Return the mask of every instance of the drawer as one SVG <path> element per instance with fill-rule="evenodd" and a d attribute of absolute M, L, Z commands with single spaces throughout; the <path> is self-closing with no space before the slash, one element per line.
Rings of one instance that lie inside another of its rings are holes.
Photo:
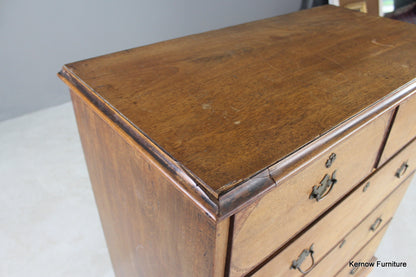
<path fill-rule="evenodd" d="M 410 99 L 400 105 L 396 115 L 383 152 L 380 160 L 380 164 L 384 163 L 388 159 L 392 156 L 405 145 L 413 138 L 416 137 L 416 96 L 412 96 Z"/>
<path fill-rule="evenodd" d="M 396 159 L 400 161 L 401 157 L 398 156 L 375 173 L 370 178 L 363 182 L 345 199 L 341 202 L 307 231 L 298 238 L 269 262 L 255 273 L 254 276 L 274 277 L 281 276 L 302 276 L 301 272 L 291 268 L 292 262 L 300 257 L 302 252 L 308 249 L 313 244 L 314 256 L 315 261 L 319 261 L 352 230 L 384 199 L 402 182 L 405 177 L 392 179 L 388 177 L 394 175 L 396 171 L 395 164 L 400 163 Z M 300 268 L 304 271 L 311 266 L 306 259 L 304 264 Z M 406 178 L 410 172 L 405 172 Z M 413 144 L 414 147 L 416 151 L 416 144 Z"/>
<path fill-rule="evenodd" d="M 291 177 L 272 191 L 240 213 L 236 214 L 234 222 L 233 247 L 231 258 L 230 276 L 240 276 L 249 271 L 260 262 L 267 258 L 271 253 L 282 246 L 291 238 L 314 220 L 354 187 L 364 178 L 369 175 L 372 170 L 391 116 L 390 111 L 375 119 L 356 131 L 349 134 L 340 142 L 335 145 L 329 146 L 326 151 L 309 162 L 295 175 Z M 329 182 L 332 178 L 336 178 L 337 182 L 327 196 L 319 200 L 310 197 L 314 188 L 324 183 L 325 176 Z M 332 154 L 337 156 L 330 165 Z"/>
<path fill-rule="evenodd" d="M 387 229 L 388 225 L 387 224 L 359 251 L 359 252 L 347 262 L 339 273 L 334 276 L 338 277 L 365 276 L 373 269 L 373 266 L 362 267 L 358 267 L 350 266 L 350 262 L 356 263 L 357 262 L 362 263 L 360 262 L 367 263 L 375 263 L 376 259 L 374 255 Z"/>
<path fill-rule="evenodd" d="M 347 261 L 372 238 L 374 234 L 390 221 L 406 191 L 414 175 L 414 174 L 406 179 L 400 186 L 369 215 L 351 232 L 333 248 L 329 254 L 324 259 L 318 263 L 310 273 L 305 276 L 311 277 L 334 276 Z"/>

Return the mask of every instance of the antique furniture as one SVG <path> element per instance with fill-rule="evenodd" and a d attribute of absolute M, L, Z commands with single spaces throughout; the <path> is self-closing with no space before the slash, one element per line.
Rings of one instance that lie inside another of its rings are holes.
<path fill-rule="evenodd" d="M 364 262 L 372 260 L 376 248 L 412 178 L 416 165 L 416 47 L 416 26 L 331 6 L 324 6 L 308 10 L 154 44 L 65 65 L 58 76 L 69 86 L 91 181 L 116 276 L 176 276 L 180 277 L 225 276 L 340 276 L 366 273 L 372 268 L 349 266 L 348 261 Z"/>

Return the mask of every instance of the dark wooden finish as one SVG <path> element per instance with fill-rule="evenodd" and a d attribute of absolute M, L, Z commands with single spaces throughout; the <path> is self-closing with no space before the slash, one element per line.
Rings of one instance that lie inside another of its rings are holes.
<path fill-rule="evenodd" d="M 80 85 L 99 101 L 109 103 L 118 116 L 124 117 L 144 133 L 179 163 L 194 173 L 207 188 L 215 191 L 228 184 L 248 178 L 258 171 L 274 163 L 353 116 L 415 77 L 416 73 L 416 54 L 414 50 L 416 27 L 382 18 L 372 17 L 330 6 L 318 8 L 151 45 L 66 65 L 63 74 L 82 80 Z"/>
<path fill-rule="evenodd" d="M 117 276 L 223 276 L 225 256 L 228 236 L 228 220 L 216 223 L 180 191 L 172 178 L 139 146 L 118 127 L 110 121 L 81 95 L 73 90 L 71 94 L 91 181 L 115 272 Z M 220 257 L 219 264 L 213 263 Z"/>
<path fill-rule="evenodd" d="M 233 247 L 232 270 L 236 271 L 230 276 L 237 276 L 241 272 L 247 272 L 264 259 L 274 250 L 279 248 L 298 232 L 313 221 L 321 214 L 341 198 L 363 179 L 371 173 L 390 119 L 390 111 L 368 123 L 358 130 L 348 136 L 344 140 L 333 146 L 319 156 L 315 157 L 301 172 L 287 180 L 260 200 L 256 202 L 249 208 L 235 216 Z M 326 174 L 332 175 L 335 170 L 337 182 L 326 198 L 318 202 L 314 199 L 309 198 L 314 186 L 319 184 Z M 326 162 L 332 153 L 336 154 L 336 159 L 330 168 L 326 168 Z M 292 217 L 296 213 L 296 220 Z"/>
<path fill-rule="evenodd" d="M 154 44 L 65 65 L 58 75 L 70 88 L 89 173 L 116 276 L 177 277 L 234 277 L 265 272 L 267 276 L 289 273 L 287 265 L 299 251 L 299 244 L 310 243 L 315 236 L 320 259 L 362 219 L 416 167 L 416 142 L 404 146 L 413 137 L 414 105 L 416 90 L 416 26 L 350 11 L 341 8 L 326 6 Z M 327 198 L 319 202 L 308 199 L 313 186 L 335 170 L 338 182 Z M 365 178 L 385 187 L 371 187 L 365 198 L 356 185 Z M 330 169 L 323 166 L 333 151 L 338 155 Z M 349 251 L 362 246 L 367 237 Z M 323 225 L 335 225 L 329 232 Z M 351 218 L 350 211 L 355 211 L 357 217 Z M 277 269 L 275 264 L 285 266 L 283 270 Z"/>

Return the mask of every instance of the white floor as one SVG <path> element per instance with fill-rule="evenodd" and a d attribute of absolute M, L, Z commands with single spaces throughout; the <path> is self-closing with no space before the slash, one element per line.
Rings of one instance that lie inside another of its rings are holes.
<path fill-rule="evenodd" d="M 0 276 L 9 277 L 49 277 L 114 276 L 89 181 L 71 105 L 69 103 L 17 118 L 0 122 L 0 204 Z"/>
<path fill-rule="evenodd" d="M 109 277 L 114 276 L 90 185 L 71 105 L 69 103 L 6 121 L 0 122 L 0 257 L 0 276 L 11 277 L 86 276 Z M 416 182 L 413 182 L 404 199 L 377 253 L 378 258 L 383 261 L 404 261 L 408 263 L 408 268 L 375 268 L 370 277 L 385 276 L 416 276 Z"/>

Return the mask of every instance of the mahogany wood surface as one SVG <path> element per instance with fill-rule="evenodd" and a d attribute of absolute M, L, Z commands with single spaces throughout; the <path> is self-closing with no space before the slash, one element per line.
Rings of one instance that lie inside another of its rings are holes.
<path fill-rule="evenodd" d="M 159 146 L 156 150 L 166 153 L 202 184 L 212 196 L 225 185 L 241 181 L 281 159 L 355 115 L 414 78 L 416 71 L 416 26 L 383 18 L 373 17 L 331 6 L 326 6 L 168 41 L 69 64 L 64 67 L 62 75 L 79 81 L 79 86 L 98 102 L 109 107 L 119 123 L 127 121 Z"/>
<path fill-rule="evenodd" d="M 348 138 L 331 147 L 302 170 L 297 175 L 293 176 L 244 211 L 236 214 L 234 229 L 232 265 L 232 276 L 238 276 L 239 272 L 247 271 L 269 255 L 272 251 L 279 248 L 298 232 L 314 220 L 372 172 L 386 130 L 389 124 L 391 112 L 386 112 L 385 114 L 367 123 L 364 127 L 349 135 Z M 309 198 L 314 186 L 319 186 L 325 175 L 331 176 L 335 170 L 337 182 L 326 198 L 318 201 Z M 330 167 L 326 168 L 326 163 L 332 153 L 336 154 L 336 158 Z"/>
<path fill-rule="evenodd" d="M 393 177 L 397 170 L 397 164 L 402 162 L 404 157 L 412 156 L 416 156 L 416 142 L 411 147 L 404 150 L 401 154 L 396 157 L 359 186 L 355 191 L 339 204 L 328 214 L 312 226 L 308 231 L 304 233 L 257 272 L 253 275 L 266 277 L 273 276 L 303 276 L 299 272 L 290 268 L 292 261 L 297 259 L 301 252 L 314 244 L 314 255 L 315 261 L 319 261 L 343 238 L 382 201 L 407 177 L 411 175 L 410 171 L 414 170 L 416 166 L 413 166 L 408 173 L 400 178 Z M 403 188 L 398 191 L 399 197 L 395 197 L 399 201 L 406 190 L 408 183 Z M 248 244 L 254 244 L 252 251 L 262 248 L 262 245 L 256 244 L 250 241 Z M 371 185 L 364 191 L 363 189 L 369 181 Z M 284 226 L 280 225 L 275 229 L 284 229 Z M 234 270 L 234 264 L 232 261 L 230 270 Z M 240 265 L 242 260 L 237 260 L 235 264 Z M 302 266 L 303 269 L 308 268 L 307 264 Z M 230 276 L 241 276 L 241 271 L 240 273 Z M 297 215 L 300 213 L 293 213 L 292 216 Z M 261 254 L 257 253 L 257 257 L 261 257 Z M 272 235 L 274 230 L 269 230 Z M 339 269 L 344 264 L 339 264 Z M 265 243 L 273 243 L 270 240 Z"/>
<path fill-rule="evenodd" d="M 118 127 L 93 106 L 82 95 L 72 90 L 71 94 L 87 165 L 107 243 L 116 275 L 129 277 L 133 276 L 154 277 L 179 276 L 224 276 L 225 258 L 228 240 L 228 220 L 215 222 L 179 190 L 174 184 L 175 180 L 163 169 L 138 145 Z"/>

